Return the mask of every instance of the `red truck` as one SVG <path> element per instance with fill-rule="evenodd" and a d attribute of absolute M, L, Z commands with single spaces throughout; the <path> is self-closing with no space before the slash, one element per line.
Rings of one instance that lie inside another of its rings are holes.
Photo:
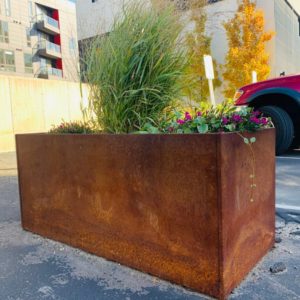
<path fill-rule="evenodd" d="M 251 107 L 263 113 L 266 117 L 271 117 L 276 130 L 276 153 L 281 154 L 288 150 L 290 147 L 299 145 L 300 137 L 300 75 L 294 75 L 290 76 L 286 76 L 260 82 L 248 85 L 241 88 L 236 92 L 235 99 L 235 104 L 239 106 L 246 105 Z"/>

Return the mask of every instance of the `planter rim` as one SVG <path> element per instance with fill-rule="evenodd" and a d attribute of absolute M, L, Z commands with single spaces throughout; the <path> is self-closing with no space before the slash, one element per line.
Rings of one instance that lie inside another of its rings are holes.
<path fill-rule="evenodd" d="M 253 132 L 249 131 L 243 131 L 223 132 L 219 132 L 197 133 L 153 133 L 100 133 L 50 133 L 46 132 L 32 133 L 21 133 L 15 134 L 15 136 L 38 135 L 45 136 L 43 135 L 58 136 L 193 136 L 214 135 L 230 135 L 239 133 L 244 134 L 244 133 L 249 134 L 254 134 L 261 131 L 266 130 L 273 130 L 276 128 L 263 128 L 261 129 L 257 129 L 259 130 Z"/>

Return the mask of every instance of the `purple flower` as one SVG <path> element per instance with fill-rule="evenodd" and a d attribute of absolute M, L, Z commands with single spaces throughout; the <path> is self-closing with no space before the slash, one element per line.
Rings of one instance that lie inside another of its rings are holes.
<path fill-rule="evenodd" d="M 267 125 L 268 123 L 268 119 L 264 117 L 260 120 L 262 125 Z"/>
<path fill-rule="evenodd" d="M 227 125 L 229 123 L 229 119 L 226 117 L 222 117 L 222 123 L 223 125 Z"/>
<path fill-rule="evenodd" d="M 243 121 L 243 120 L 241 116 L 237 114 L 234 114 L 232 117 L 232 121 L 238 123 L 244 122 Z"/>
<path fill-rule="evenodd" d="M 260 119 L 255 116 L 251 116 L 253 117 L 250 117 L 250 122 L 257 124 L 257 125 L 260 124 Z"/>
<path fill-rule="evenodd" d="M 197 116 L 200 117 L 202 116 L 202 112 L 198 111 L 200 112 L 197 112 Z"/>
<path fill-rule="evenodd" d="M 177 123 L 180 125 L 183 125 L 185 122 L 185 120 L 180 119 L 178 121 L 177 119 Z"/>
<path fill-rule="evenodd" d="M 193 119 L 192 118 L 189 112 L 185 112 L 185 121 L 189 121 Z"/>

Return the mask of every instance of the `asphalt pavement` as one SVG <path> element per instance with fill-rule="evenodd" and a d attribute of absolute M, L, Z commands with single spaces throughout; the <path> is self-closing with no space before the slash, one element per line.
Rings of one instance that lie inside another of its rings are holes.
<path fill-rule="evenodd" d="M 164 281 L 154 277 L 89 254 L 57 242 L 49 240 L 22 230 L 20 222 L 18 184 L 15 153 L 0 154 L 0 300 L 37 300 L 41 299 L 68 300 L 127 300 L 144 299 L 149 300 L 156 299 L 161 300 L 168 299 L 197 300 L 210 298 Z M 300 157 L 300 151 L 295 151 L 277 159 L 277 197 L 276 246 L 265 257 L 230 296 L 229 299 L 250 300 L 264 299 L 269 300 L 296 299 L 300 300 Z"/>
<path fill-rule="evenodd" d="M 276 200 L 277 208 L 292 210 L 296 210 L 300 211 L 300 150 L 295 150 L 281 156 L 277 157 L 276 172 Z"/>

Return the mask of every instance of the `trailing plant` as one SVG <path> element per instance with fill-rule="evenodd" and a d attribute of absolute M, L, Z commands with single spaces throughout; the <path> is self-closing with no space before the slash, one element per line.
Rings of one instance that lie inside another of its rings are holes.
<path fill-rule="evenodd" d="M 252 71 L 256 71 L 258 76 L 259 81 L 267 79 L 270 72 L 269 59 L 269 54 L 265 51 L 266 43 L 271 40 L 273 36 L 273 32 L 265 32 L 264 25 L 264 13 L 256 8 L 255 0 L 242 0 L 237 12 L 233 18 L 224 24 L 225 29 L 229 46 L 229 49 L 225 59 L 223 77 L 227 82 L 227 86 L 224 92 L 226 97 L 233 97 L 235 90 L 244 85 L 252 83 Z"/>
<path fill-rule="evenodd" d="M 159 123 L 154 125 L 150 123 L 146 124 L 142 133 L 203 133 L 222 132 L 242 132 L 246 131 L 250 132 L 254 132 L 262 128 L 268 128 L 273 126 L 270 119 L 263 116 L 258 111 L 254 111 L 253 108 L 245 107 L 239 108 L 233 105 L 231 101 L 227 101 L 214 107 L 207 104 L 203 104 L 200 109 L 196 109 L 192 112 L 175 112 L 172 116 L 163 118 Z M 254 138 L 249 140 L 245 138 L 244 141 L 246 144 L 255 142 Z"/>
<path fill-rule="evenodd" d="M 171 9 L 162 9 L 158 11 L 141 2 L 137 4 L 132 3 L 124 7 L 122 16 L 115 21 L 111 33 L 94 41 L 87 59 L 87 68 L 86 77 L 91 88 L 91 100 L 90 104 L 100 128 L 105 132 L 126 133 L 139 130 L 148 122 L 156 123 L 162 117 L 163 113 L 173 107 L 173 101 L 179 98 L 187 59 L 184 47 L 179 43 L 179 35 L 182 29 L 182 24 Z"/>
<path fill-rule="evenodd" d="M 85 122 L 79 121 L 75 121 L 67 122 L 63 121 L 60 125 L 55 126 L 54 124 L 48 133 L 57 134 L 91 134 L 96 132 L 96 131 L 91 124 Z"/>

